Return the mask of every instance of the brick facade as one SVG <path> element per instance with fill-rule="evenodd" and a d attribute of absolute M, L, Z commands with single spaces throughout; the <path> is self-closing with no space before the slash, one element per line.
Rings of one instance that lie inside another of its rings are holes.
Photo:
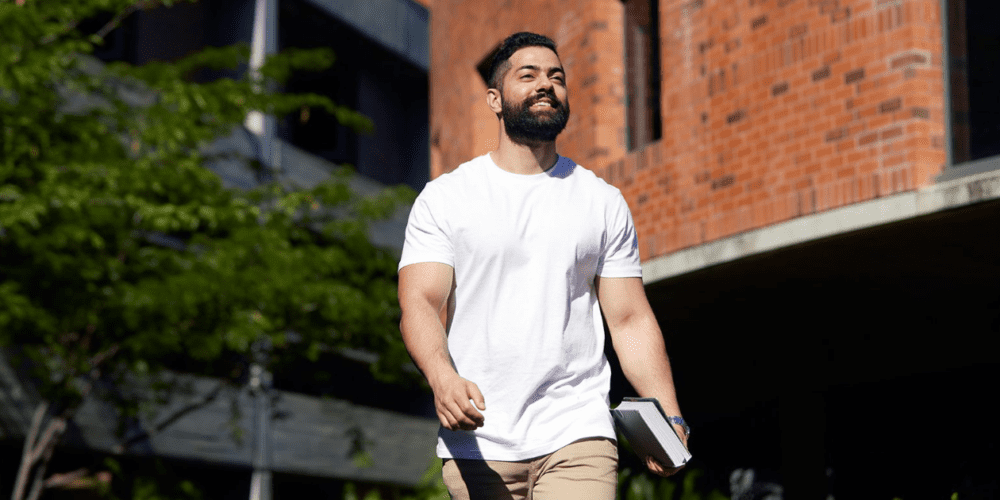
<path fill-rule="evenodd" d="M 932 184 L 946 160 L 941 18 L 939 0 L 659 0 L 663 137 L 636 152 L 625 150 L 624 9 L 621 0 L 551 0 L 487 2 L 467 0 L 434 0 L 431 21 L 431 171 L 432 178 L 496 147 L 498 121 L 485 105 L 486 86 L 475 67 L 511 32 L 526 30 L 547 34 L 556 41 L 567 73 L 573 117 L 558 143 L 560 151 L 622 189 L 635 217 L 644 260 L 793 218 Z"/>

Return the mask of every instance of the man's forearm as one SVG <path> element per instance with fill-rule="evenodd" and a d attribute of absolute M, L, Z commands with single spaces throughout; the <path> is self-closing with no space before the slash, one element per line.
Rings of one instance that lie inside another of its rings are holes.
<path fill-rule="evenodd" d="M 626 377 L 641 397 L 656 397 L 665 411 L 668 415 L 682 416 L 676 397 L 669 359 L 666 352 L 661 332 L 653 315 L 639 315 L 619 326 L 620 331 L 613 334 L 612 338 L 616 340 L 614 347 Z"/>
<path fill-rule="evenodd" d="M 404 309 L 400 326 L 404 344 L 418 368 L 433 388 L 436 384 L 437 380 L 443 376 L 456 373 L 447 345 L 447 335 L 441 321 L 441 315 L 429 304 L 423 304 Z"/>
<path fill-rule="evenodd" d="M 440 310 L 432 305 L 434 301 L 412 300 L 406 302 L 400 326 L 404 343 L 417 366 L 426 378 L 433 392 L 436 411 L 442 426 L 450 430 L 471 430 L 481 427 L 486 423 L 482 412 L 486 409 L 484 397 L 476 384 L 461 377 L 457 372 L 447 346 L 447 335 L 441 319 Z"/>

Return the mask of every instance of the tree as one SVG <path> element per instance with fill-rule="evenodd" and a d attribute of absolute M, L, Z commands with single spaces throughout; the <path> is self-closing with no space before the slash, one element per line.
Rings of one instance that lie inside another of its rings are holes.
<path fill-rule="evenodd" d="M 112 27 L 131 12 L 157 3 L 132 0 L 0 1 L 0 240 L 0 344 L 19 357 L 36 381 L 42 399 L 28 437 L 18 483 L 20 493 L 36 499 L 45 486 L 46 467 L 55 446 L 82 399 L 104 387 L 114 387 L 127 376 L 142 376 L 172 367 L 238 379 L 254 345 L 268 344 L 272 370 L 343 347 L 360 348 L 381 354 L 372 371 L 383 380 L 400 380 L 407 355 L 398 335 L 394 255 L 369 243 L 366 223 L 389 214 L 399 202 L 413 198 L 408 188 L 391 188 L 377 196 L 361 199 L 346 186 L 346 173 L 310 191 L 290 191 L 273 182 L 248 193 L 225 190 L 216 176 L 204 168 L 204 145 L 230 132 L 251 109 L 279 115 L 309 107 L 333 114 L 342 123 L 362 132 L 373 127 L 368 119 L 319 95 L 287 95 L 262 89 L 278 86 L 292 71 L 325 68 L 334 61 L 329 50 L 292 51 L 270 58 L 260 74 L 277 85 L 255 85 L 248 76 L 196 83 L 184 77 L 201 68 L 237 68 L 249 56 L 246 47 L 212 48 L 173 63 L 157 62 L 137 68 L 124 63 L 102 65 L 87 57 Z M 94 34 L 79 32 L 80 22 L 105 11 L 114 14 L 109 25 Z M 124 417 L 135 416 L 139 405 L 128 397 L 116 398 Z"/>

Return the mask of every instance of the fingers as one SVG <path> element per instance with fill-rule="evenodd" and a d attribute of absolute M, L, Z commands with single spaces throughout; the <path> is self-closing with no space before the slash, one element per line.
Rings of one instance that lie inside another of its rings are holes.
<path fill-rule="evenodd" d="M 465 388 L 465 395 L 461 402 L 461 409 L 463 413 L 463 424 L 471 424 L 475 428 L 481 427 L 485 421 L 484 417 L 476 408 L 485 410 L 485 401 L 477 385 L 471 381 L 466 381 Z M 475 406 L 472 405 L 474 400 Z"/>
<path fill-rule="evenodd" d="M 439 410 L 437 411 L 437 415 L 442 426 L 442 427 L 446 428 L 450 430 L 454 430 L 452 421 L 445 414 L 445 413 Z"/>
<path fill-rule="evenodd" d="M 484 398 L 477 385 L 472 382 L 468 382 L 467 386 L 469 398 L 475 402 L 476 406 L 479 410 L 486 410 L 485 402 Z"/>
<path fill-rule="evenodd" d="M 476 423 L 470 419 L 464 416 L 464 413 L 445 409 L 438 411 L 438 415 L 443 427 L 453 431 L 464 430 L 472 430 L 477 427 Z"/>
<path fill-rule="evenodd" d="M 673 426 L 677 435 L 681 440 L 683 445 L 687 448 L 688 444 L 689 437 L 685 431 L 683 427 L 677 424 L 673 424 Z"/>
<path fill-rule="evenodd" d="M 476 409 L 485 410 L 485 399 L 475 383 L 459 378 L 455 384 L 441 390 L 440 395 L 436 394 L 435 403 L 439 420 L 444 428 L 451 430 L 473 430 L 483 426 L 486 418 Z"/>
<path fill-rule="evenodd" d="M 676 467 L 667 467 L 663 465 L 653 457 L 647 457 L 646 462 L 648 469 L 655 474 L 660 476 L 667 477 L 675 474 L 685 467 L 684 466 Z"/>

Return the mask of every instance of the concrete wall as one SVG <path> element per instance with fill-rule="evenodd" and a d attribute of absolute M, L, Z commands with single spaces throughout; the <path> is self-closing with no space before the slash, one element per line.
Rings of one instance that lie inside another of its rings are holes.
<path fill-rule="evenodd" d="M 356 405 L 347 401 L 272 390 L 271 451 L 270 463 L 272 471 L 310 476 L 404 485 L 416 485 L 433 462 L 438 424 L 436 420 Z M 157 456 L 230 467 L 250 468 L 254 435 L 252 398 L 246 387 L 234 387 L 216 379 L 176 374 L 171 381 L 176 393 L 163 404 L 154 403 L 150 391 L 133 388 L 134 397 L 148 404 L 151 411 L 141 415 L 139 421 L 120 434 L 118 428 L 121 417 L 113 406 L 94 396 L 88 397 L 80 408 L 63 441 L 64 445 L 130 456 Z M 22 440 L 30 427 L 31 417 L 39 401 L 31 385 L 22 380 L 0 352 L 0 440 Z M 358 443 L 371 459 L 369 465 L 356 461 L 353 453 Z M 233 406 L 239 410 L 239 417 L 233 422 Z M 234 437 L 235 428 L 242 434 L 241 440 Z"/>

